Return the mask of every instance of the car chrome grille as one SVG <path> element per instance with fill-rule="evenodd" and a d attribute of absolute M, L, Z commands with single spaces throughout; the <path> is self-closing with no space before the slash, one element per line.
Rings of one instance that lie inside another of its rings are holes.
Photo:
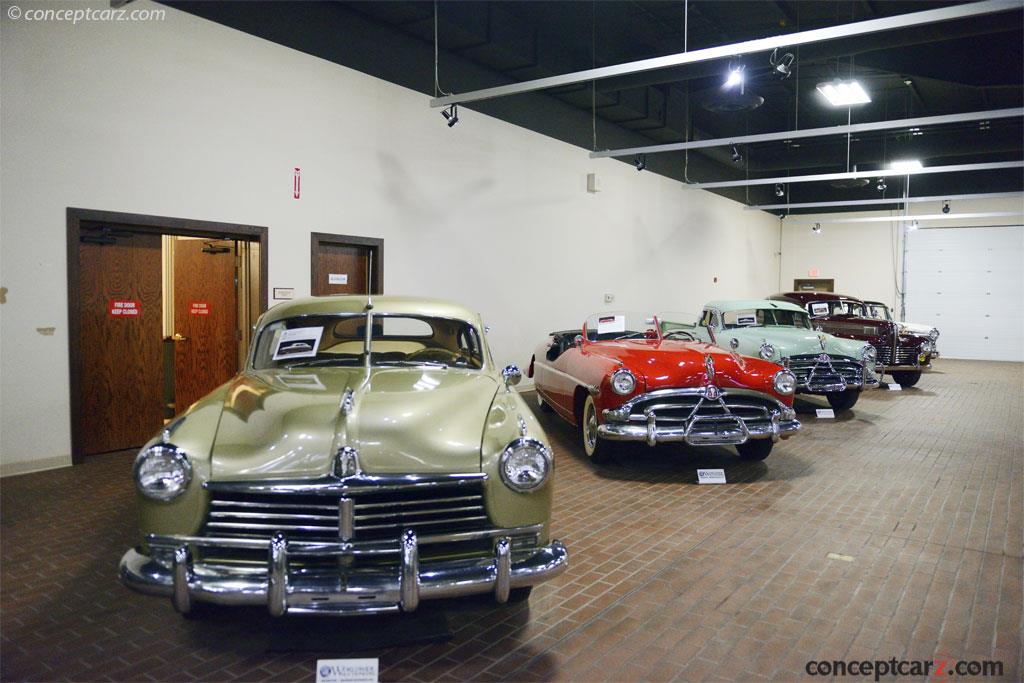
<path fill-rule="evenodd" d="M 629 417 L 629 422 L 646 423 L 652 414 L 658 425 L 685 424 L 696 418 L 704 425 L 720 423 L 725 427 L 736 424 L 737 419 L 742 420 L 749 427 L 756 424 L 770 425 L 773 413 L 778 413 L 778 405 L 770 399 L 746 395 L 730 395 L 726 393 L 717 399 L 709 399 L 697 394 L 683 395 L 642 397 L 633 404 Z"/>
<path fill-rule="evenodd" d="M 898 347 L 894 350 L 890 345 L 886 347 L 878 350 L 878 362 L 885 366 L 902 365 L 918 365 L 918 348 L 915 346 L 910 346 Z"/>
<path fill-rule="evenodd" d="M 789 368 L 797 378 L 799 388 L 812 391 L 829 389 L 839 384 L 860 386 L 863 381 L 863 363 L 850 357 L 824 354 L 817 355 L 798 355 L 789 357 Z"/>
<path fill-rule="evenodd" d="M 404 529 L 414 529 L 419 534 L 464 531 L 486 528 L 488 522 L 481 487 L 477 485 L 472 487 L 398 490 L 383 492 L 362 492 L 347 494 L 353 501 L 353 534 L 351 540 L 396 539 Z M 253 494 L 212 492 L 209 512 L 204 529 L 204 534 L 226 537 L 267 537 L 281 530 L 291 539 L 337 541 L 341 535 L 340 497 L 290 493 Z"/>

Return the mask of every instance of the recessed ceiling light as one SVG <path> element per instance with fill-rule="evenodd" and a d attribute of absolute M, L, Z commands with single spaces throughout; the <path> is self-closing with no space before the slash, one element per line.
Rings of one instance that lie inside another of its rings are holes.
<path fill-rule="evenodd" d="M 848 106 L 859 104 L 870 103 L 871 99 L 859 82 L 855 80 L 845 81 L 838 80 L 830 82 L 817 84 L 817 89 L 827 100 L 833 106 Z"/>
<path fill-rule="evenodd" d="M 922 163 L 918 160 L 903 160 L 899 161 L 894 161 L 890 163 L 890 170 L 897 171 L 904 171 L 918 170 L 923 168 Z"/>

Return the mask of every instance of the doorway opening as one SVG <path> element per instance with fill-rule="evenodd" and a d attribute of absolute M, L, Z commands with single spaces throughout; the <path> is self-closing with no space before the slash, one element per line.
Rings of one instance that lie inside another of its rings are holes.
<path fill-rule="evenodd" d="M 254 322 L 267 306 L 267 228 L 262 227 L 69 208 L 67 236 L 72 462 L 79 465 L 89 455 L 140 447 L 167 421 L 231 377 L 242 367 Z"/>
<path fill-rule="evenodd" d="M 347 294 L 383 294 L 383 239 L 313 232 L 311 236 L 311 295 L 316 296 Z"/>

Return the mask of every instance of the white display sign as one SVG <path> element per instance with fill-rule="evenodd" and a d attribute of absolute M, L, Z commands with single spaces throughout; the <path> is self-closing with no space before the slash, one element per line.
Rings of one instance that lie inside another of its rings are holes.
<path fill-rule="evenodd" d="M 899 384 L 895 383 L 888 383 L 887 387 L 889 391 L 901 391 L 903 387 Z"/>
<path fill-rule="evenodd" d="M 736 324 L 740 326 L 755 326 L 757 323 L 756 316 L 752 314 L 746 314 L 737 316 L 736 320 Z"/>
<path fill-rule="evenodd" d="M 317 660 L 316 669 L 316 683 L 377 683 L 379 679 L 379 660 L 375 658 L 366 658 L 364 659 L 341 659 Z"/>
<path fill-rule="evenodd" d="M 294 288 L 286 287 L 275 287 L 273 290 L 273 298 L 276 300 L 288 300 L 294 298 Z"/>
<path fill-rule="evenodd" d="M 329 284 L 334 285 L 346 285 L 348 282 L 348 277 L 347 273 L 330 273 L 328 278 Z"/>
<path fill-rule="evenodd" d="M 723 484 L 727 483 L 724 469 L 698 469 L 697 472 L 699 484 Z"/>
<path fill-rule="evenodd" d="M 815 316 L 819 316 L 828 315 L 829 311 L 829 305 L 826 303 L 811 303 L 811 314 Z"/>
<path fill-rule="evenodd" d="M 283 330 L 276 344 L 273 360 L 296 358 L 315 357 L 323 331 L 323 327 L 306 327 Z"/>
<path fill-rule="evenodd" d="M 598 317 L 598 328 L 597 332 L 599 335 L 608 333 L 623 332 L 626 330 L 626 315 L 607 315 Z"/>
<path fill-rule="evenodd" d="M 835 418 L 834 410 L 830 408 L 831 409 L 816 409 L 816 416 L 819 418 L 829 418 L 827 419 Z"/>

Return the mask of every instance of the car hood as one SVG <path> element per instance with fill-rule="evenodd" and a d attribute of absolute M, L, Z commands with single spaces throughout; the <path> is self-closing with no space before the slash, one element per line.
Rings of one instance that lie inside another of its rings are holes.
<path fill-rule="evenodd" d="M 778 365 L 760 359 L 740 356 L 714 345 L 700 342 L 632 340 L 594 343 L 592 352 L 618 361 L 636 375 L 642 377 L 647 391 L 666 388 L 693 387 L 703 386 L 709 383 L 705 358 L 711 358 L 714 371 L 713 384 L 722 388 L 743 388 L 766 392 L 779 399 L 772 386 L 772 379 L 780 369 Z"/>
<path fill-rule="evenodd" d="M 741 353 L 751 355 L 758 355 L 762 343 L 766 341 L 775 347 L 776 352 L 772 359 L 778 362 L 781 358 L 799 355 L 818 354 L 822 352 L 821 338 L 825 338 L 825 353 L 860 358 L 865 342 L 839 338 L 829 334 L 793 327 L 777 326 L 726 329 L 718 334 L 718 341 L 726 347 L 734 337 L 740 344 L 737 350 Z"/>
<path fill-rule="evenodd" d="M 901 328 L 901 332 L 912 335 L 918 336 L 929 337 L 933 330 L 937 329 L 932 326 L 922 324 L 899 321 L 895 323 Z"/>
<path fill-rule="evenodd" d="M 219 480 L 265 478 L 299 478 L 323 476 L 331 471 L 333 456 L 343 445 L 357 449 L 361 470 L 373 474 L 396 473 L 450 473 L 479 471 L 481 443 L 486 417 L 498 386 L 497 380 L 486 372 L 451 369 L 406 368 L 372 368 L 368 374 L 364 368 L 322 368 L 314 370 L 272 370 L 243 373 L 229 384 L 212 452 L 212 477 Z M 351 410 L 342 410 L 342 402 L 351 389 Z"/>

